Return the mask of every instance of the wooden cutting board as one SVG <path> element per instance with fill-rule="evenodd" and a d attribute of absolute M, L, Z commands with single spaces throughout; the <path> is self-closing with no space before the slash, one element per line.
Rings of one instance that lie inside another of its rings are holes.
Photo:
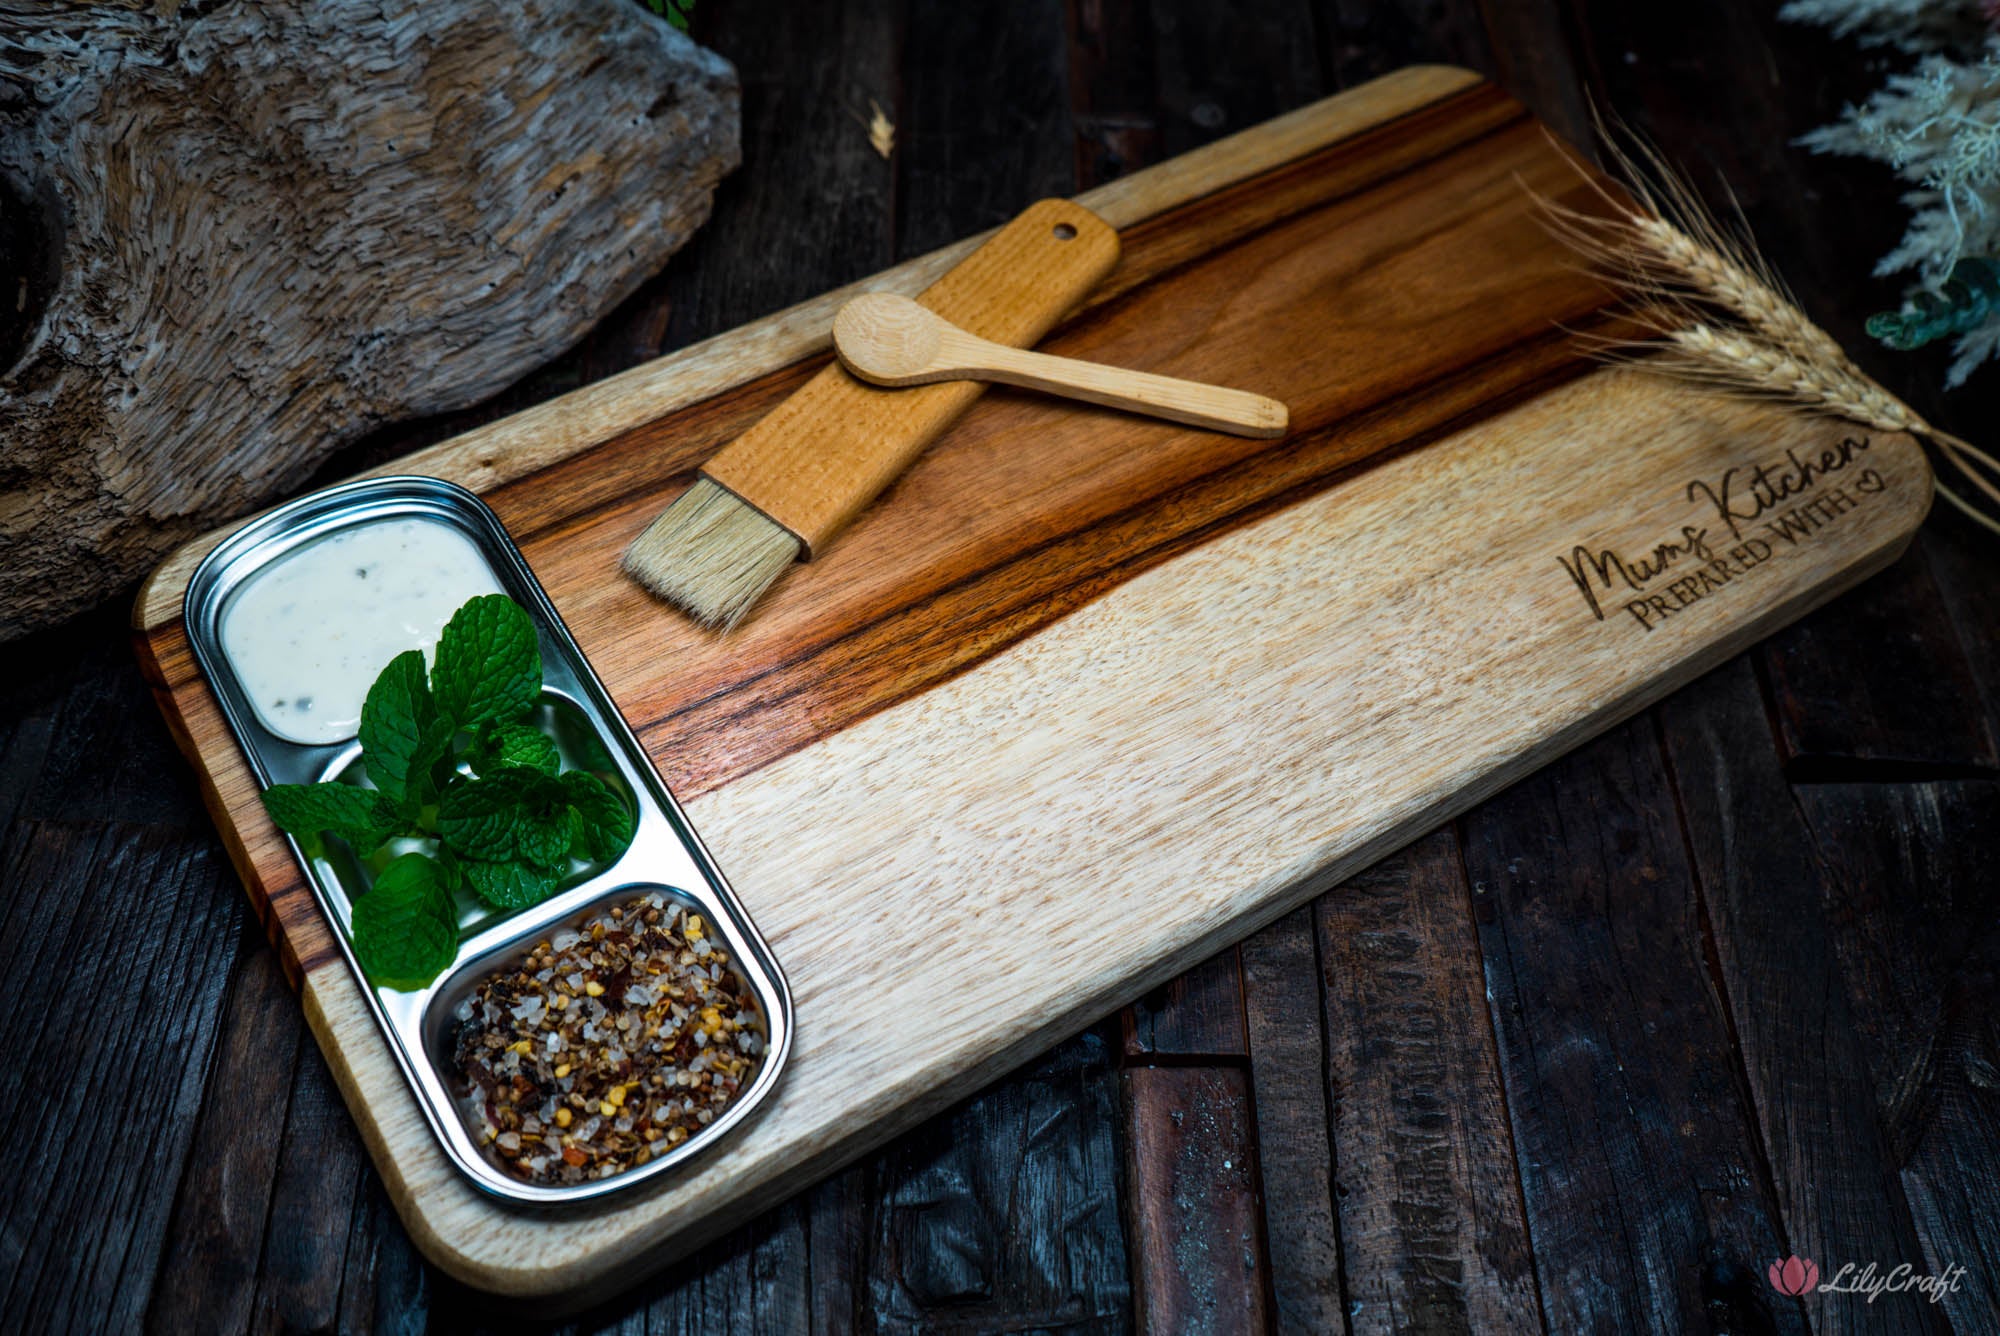
<path fill-rule="evenodd" d="M 617 555 L 711 454 L 822 365 L 835 293 L 385 468 L 446 476 L 482 492 L 497 510 L 781 959 L 797 995 L 797 1043 L 790 1067 L 766 1110 L 684 1176 L 578 1217 L 519 1213 L 477 1195 L 436 1149 L 192 661 L 178 618 L 187 575 L 212 538 L 163 565 L 137 604 L 138 649 L 240 870 L 300 986 L 308 1017 L 415 1241 L 434 1262 L 474 1285 L 511 1294 L 588 1298 L 662 1265 L 1346 876 L 1892 560 L 1928 509 L 1931 477 L 1914 441 L 1707 398 L 1639 374 L 1592 369 L 1565 331 L 1602 325 L 1603 297 L 1538 226 L 1527 192 L 1581 199 L 1577 175 L 1520 105 L 1461 70 L 1407 70 L 1082 197 L 1122 230 L 1122 267 L 1044 347 L 1066 354 L 1239 386 L 1286 400 L 1295 428 L 1284 442 L 1246 441 L 1003 391 L 992 392 L 821 560 L 795 571 L 734 635 L 703 634 L 617 574 Z M 964 251 L 960 245 L 858 284 L 914 293 Z"/>

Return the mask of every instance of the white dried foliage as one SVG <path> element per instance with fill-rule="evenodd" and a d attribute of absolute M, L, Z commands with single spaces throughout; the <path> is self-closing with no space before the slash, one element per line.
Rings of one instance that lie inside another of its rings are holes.
<path fill-rule="evenodd" d="M 2000 117 L 2000 45 L 1989 43 L 1977 63 L 1962 63 L 1941 55 L 1926 56 L 1912 72 L 1894 76 L 1863 105 L 1849 108 L 1840 121 L 1804 135 L 1799 142 L 1815 151 L 1861 156 L 1885 163 L 1915 187 L 1903 197 L 1914 215 L 1902 242 L 1876 266 L 1879 275 L 1913 270 L 1925 283 L 1940 283 L 1959 257 L 1968 254 L 1992 255 L 2000 244 Z"/>
<path fill-rule="evenodd" d="M 1781 10 L 1781 17 L 1830 27 L 1837 33 L 1925 52 L 1910 71 L 1893 75 L 1864 104 L 1849 107 L 1839 121 L 1801 136 L 1800 143 L 1816 152 L 1859 156 L 1886 164 L 1912 187 L 1902 196 L 1912 218 L 1900 242 L 1875 265 L 1878 277 L 1908 272 L 1923 286 L 1937 290 L 1962 256 L 2000 257 L 2000 36 L 1968 41 L 1967 32 L 1984 29 L 1984 13 L 1979 3 L 1926 3 L 1922 0 L 1794 0 Z M 2000 321 L 1973 330 L 1959 339 L 1946 383 L 1955 387 L 2000 348 Z"/>
<path fill-rule="evenodd" d="M 1988 322 L 1960 337 L 1954 344 L 1954 359 L 1947 373 L 1946 384 L 1948 388 L 1955 388 L 1964 383 L 1974 369 L 1988 360 L 2000 355 L 2000 320 Z"/>
<path fill-rule="evenodd" d="M 1829 28 L 1838 36 L 1859 38 L 1864 45 L 1892 45 L 1913 53 L 1935 51 L 1967 42 L 1976 43 L 1985 30 L 1980 0 L 1791 0 L 1778 11 L 1781 19 Z"/>

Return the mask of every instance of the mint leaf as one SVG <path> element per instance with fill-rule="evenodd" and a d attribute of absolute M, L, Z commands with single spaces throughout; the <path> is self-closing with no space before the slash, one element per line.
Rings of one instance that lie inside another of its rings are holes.
<path fill-rule="evenodd" d="M 433 856 L 439 870 L 440 883 L 448 893 L 455 894 L 464 881 L 464 861 L 453 854 L 450 849 L 440 845 Z"/>
<path fill-rule="evenodd" d="M 561 776 L 560 782 L 571 810 L 572 853 L 589 861 L 606 861 L 618 857 L 629 846 L 634 834 L 633 814 L 620 796 L 594 776 L 582 771 L 572 771 Z"/>
<path fill-rule="evenodd" d="M 498 729 L 486 740 L 473 767 L 482 775 L 493 769 L 511 766 L 533 769 L 553 777 L 559 769 L 560 761 L 556 743 L 546 734 L 532 726 L 516 724 Z"/>
<path fill-rule="evenodd" d="M 328 831 L 340 837 L 364 855 L 373 851 L 400 828 L 397 813 L 382 793 L 336 782 L 276 785 L 264 790 L 261 799 L 277 826 L 301 840 Z"/>
<path fill-rule="evenodd" d="M 504 862 L 468 861 L 459 863 L 469 885 L 482 901 L 497 909 L 520 909 L 540 903 L 552 894 L 560 878 L 559 871 L 518 861 Z"/>
<path fill-rule="evenodd" d="M 421 772 L 415 764 L 427 729 L 437 718 L 436 706 L 427 683 L 423 653 L 413 650 L 396 655 L 376 678 L 367 695 L 361 712 L 359 734 L 365 767 L 373 784 L 395 804 L 404 804 L 410 779 Z"/>
<path fill-rule="evenodd" d="M 537 637 L 529 615 L 507 596 L 498 594 L 475 597 L 459 609 L 445 626 L 437 647 L 431 683 L 439 709 L 463 728 L 515 722 L 528 710 L 540 692 L 542 668 Z"/>
<path fill-rule="evenodd" d="M 376 879 L 370 890 L 353 904 L 352 939 L 356 956 L 372 983 L 408 991 L 426 986 L 455 961 L 458 939 L 455 904 L 438 863 L 421 854 L 409 853 L 393 859 Z"/>
<path fill-rule="evenodd" d="M 409 763 L 405 801 L 406 810 L 415 811 L 437 800 L 444 784 L 451 782 L 451 774 L 438 775 L 438 771 L 450 756 L 459 729 L 452 720 L 437 714 L 423 729 Z"/>
<path fill-rule="evenodd" d="M 538 771 L 522 767 L 503 767 L 480 779 L 460 779 L 449 785 L 439 800 L 438 833 L 449 848 L 471 859 L 501 863 L 518 857 L 546 867 L 564 862 L 570 842 L 566 791 L 558 781 Z"/>
<path fill-rule="evenodd" d="M 510 771 L 534 777 L 523 780 L 524 796 L 517 818 L 515 846 L 518 857 L 540 866 L 566 870 L 571 839 L 569 803 L 564 787 L 552 777 L 531 771 Z"/>
<path fill-rule="evenodd" d="M 515 854 L 515 830 L 524 790 L 518 776 L 535 773 L 504 769 L 487 778 L 453 780 L 441 793 L 438 814 L 438 831 L 443 842 L 454 851 L 470 858 L 494 861 L 510 860 Z"/>

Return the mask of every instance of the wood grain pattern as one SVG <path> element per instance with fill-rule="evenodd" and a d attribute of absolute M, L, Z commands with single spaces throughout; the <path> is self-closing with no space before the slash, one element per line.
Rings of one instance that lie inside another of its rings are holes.
<path fill-rule="evenodd" d="M 1900 224 L 1891 175 L 1799 151 L 1786 136 L 1828 119 L 1877 81 L 1879 53 L 1723 0 L 1659 10 L 1564 0 L 1388 0 L 1332 5 L 1283 0 L 1217 11 L 1180 0 L 1082 0 L 1033 5 L 996 51 L 971 7 L 734 0 L 697 9 L 695 34 L 742 72 L 745 164 L 718 192 L 715 218 L 663 274 L 569 354 L 479 409 L 375 433 L 322 475 L 342 478 L 873 272 L 1047 193 L 1087 187 L 1157 159 L 1163 124 L 1182 146 L 1411 60 L 1449 58 L 1491 70 L 1496 59 L 1552 70 L 1548 83 L 1517 86 L 1546 118 L 1580 93 L 1632 120 L 1701 178 L 1715 203 L 1726 177 L 1810 310 L 1859 340 L 1857 281 Z M 576 1335 L 729 1329 L 832 1332 L 954 1327 L 956 1304 L 905 1308 L 902 1261 L 991 1283 L 976 1300 L 982 1330 L 1041 1330 L 1052 1310 L 1021 1265 L 1103 1256 L 1074 1273 L 1124 1275 L 1115 1072 L 1110 1126 L 1088 1115 L 1083 1082 L 1022 1102 L 1009 1092 L 1041 1066 L 1030 1061 L 977 1096 L 560 1328 Z M 130 606 L 111 606 L 22 647 L 0 689 L 0 821 L 145 827 L 182 845 L 199 875 L 177 893 L 205 897 L 232 940 L 248 905 L 119 627 Z M 1346 1331 L 1337 1242 L 1315 1195 L 1329 1193 L 1320 1006 L 1308 908 L 1304 943 L 1255 990 L 1244 980 L 1253 1026 L 1283 1025 L 1297 1043 L 1281 1050 L 1251 1038 L 1257 1136 L 1278 1330 Z M 290 1273 L 269 1179 L 233 1175 L 160 1230 L 156 1211 L 104 1218 L 100 1246 L 55 1252 L 8 1287 L 10 1312 L 156 1314 L 148 1330 L 186 1329 L 158 1299 L 170 1279 L 237 1264 L 200 1249 L 222 1218 Z M 349 1242 L 337 1329 L 307 1291 L 276 1280 L 259 1257 L 255 1329 L 509 1332 L 508 1311 L 422 1262 L 372 1168 L 351 1214 L 330 1197 L 315 1220 L 288 1211 L 283 1228 Z M 103 1157 L 133 1181 L 187 1182 L 214 1140 L 185 1131 L 241 1117 L 214 1025 L 167 1053 L 156 1035 L 201 1002 L 155 985 L 131 998 L 137 1025 L 84 1031 L 70 1061 L 142 1085 L 152 1065 L 196 1071 L 206 1093 Z M 1948 507 L 1935 507 L 1917 539 L 1990 705 L 2000 700 L 2000 592 L 1993 541 Z M 1845 759 L 1839 785 L 1963 852 L 1997 849 L 1990 804 L 1911 801 L 1947 770 Z M 1890 352 L 1852 344 L 1866 366 L 1944 424 L 1975 434 L 2000 400 L 2000 377 L 1933 397 L 1945 359 Z M 59 880 L 14 895 L 87 913 L 150 876 L 150 863 L 117 856 L 118 841 L 62 845 Z M 1112 1150 L 1056 1160 L 1045 1174 L 1008 1172 L 1021 1107 L 1057 1132 L 1087 1122 Z M 1914 865 L 1867 850 L 1831 891 L 1830 917 L 1871 895 L 1920 911 L 1934 902 L 1905 888 Z M 1910 976 L 1953 977 L 1970 942 L 1916 935 L 1875 956 Z M 194 966 L 188 938 L 131 939 L 134 967 L 157 981 Z M 352 1129 L 331 1144 L 287 1140 L 278 1159 L 346 1172 L 361 1143 Z M 21 1164 L 87 1202 L 105 1178 L 62 1175 L 63 1142 L 44 1140 Z M 1060 1331 L 1128 1332 L 1121 1300 L 1102 1289 Z M 885 163 L 862 133 L 871 95 L 900 123 L 905 148 Z M 1827 864 L 1842 868 L 1859 823 L 1810 817 Z M 1048 79 L 1026 77 L 1068 47 L 1067 117 L 1047 115 Z M 1930 600 L 1883 630 L 1940 646 Z M 310 1053 L 286 1087 L 261 1087 L 274 1112 L 309 1093 Z M 1809 808 L 1830 772 L 1786 767 L 1795 802 Z M 1749 1310 L 1709 1316 L 1716 1332 L 1758 1332 Z M 1331 1305 L 1286 1326 L 1288 1290 Z M 2000 1330 L 2000 1317 L 1949 1312 L 1957 1332 Z M 1033 125 L 1034 152 L 1001 141 L 992 128 Z M 1189 1007 L 1169 1003 L 1170 1042 L 1212 1043 L 1176 1023 Z M 1771 1287 L 1759 1271 L 1737 1277 L 1759 1312 Z M 1987 1157 L 1959 1177 L 1967 1196 L 1989 1181 Z M 1277 925 L 1243 942 L 1245 976 L 1260 971 L 1252 956 Z M 59 934 L 67 915 L 33 911 L 26 921 Z M 887 1254 L 878 1240 L 918 1232 L 925 1241 Z M 1868 919 L 1841 918 L 1864 941 L 1885 941 Z M 246 975 L 238 982 L 207 1014 L 235 1009 Z M 1752 657 L 1759 694 L 1773 707 L 1765 664 Z M 1924 1204 L 1906 1187 L 1928 1258 Z M 1392 1111 L 1379 1105 L 1354 1116 L 1386 1127 Z M 1601 1289 L 1610 1312 L 1622 1279 L 1606 1273 Z M 1590 847 L 1589 829 L 1565 829 L 1564 843 Z M 1866 598 L 1883 573 L 1828 607 Z M 1112 1205 L 1076 1215 L 1085 1192 Z M 1473 1095 L 1445 1087 L 1437 1097 L 1453 1106 Z M 296 1010 L 284 1041 L 306 1030 Z"/>
<path fill-rule="evenodd" d="M 1535 1221 L 1534 1276 L 1551 1330 L 1697 1330 L 1707 1312 L 1706 1273 L 1717 1260 L 1756 1273 L 1779 1236 L 1776 1205 L 1760 1171 L 1754 1120 L 1731 1069 L 1704 1057 L 1728 1051 L 1727 1027 L 1704 960 L 1695 887 L 1653 728 L 1636 720 L 1581 748 L 1464 819 L 1463 863 L 1480 910 L 1479 936 L 1493 1031 L 1497 1037 L 1527 1213 Z M 1808 1331 L 1797 1306 L 1772 1295 L 1762 1328 L 1775 1334 Z M 1605 1275 L 1621 1276 L 1620 1286 L 1600 1286 Z"/>
<path fill-rule="evenodd" d="M 256 1309 L 260 1262 L 266 1242 L 266 1222 L 283 1169 L 286 1121 L 302 1044 L 292 1017 L 293 997 L 273 957 L 246 951 L 229 977 L 226 1005 L 218 1008 L 221 1029 L 215 1061 L 218 1107 L 197 1126 L 188 1165 L 172 1201 L 177 1231 L 190 1253 L 205 1259 L 203 1267 L 166 1267 L 151 1302 L 149 1316 L 162 1330 L 246 1330 Z M 246 1183 L 259 1185 L 262 1211 L 214 1209 Z M 260 1111 L 256 1119 L 240 1116 L 248 1108 Z"/>
<path fill-rule="evenodd" d="M 1320 1007 L 1299 1002 L 1319 999 L 1321 982 L 1313 906 L 1303 906 L 1243 942 L 1240 949 L 1242 994 L 1249 1040 L 1249 1057 L 1274 1318 L 1279 1331 L 1308 1333 L 1339 1330 L 1345 1325 L 1341 1247 L 1335 1202 L 1334 1174 L 1339 1165 L 1331 1145 L 1325 1035 Z"/>
<path fill-rule="evenodd" d="M 1482 1333 L 1532 1332 L 1544 1329 L 1492 1028 L 1484 1014 L 1487 982 L 1480 974 L 1471 913 L 1491 918 L 1483 884 L 1468 886 L 1459 844 L 1447 829 L 1433 833 L 1342 886 L 1316 906 L 1327 1018 L 1327 1092 L 1330 1103 L 1343 1269 L 1355 1336 L 1413 1330 Z"/>
<path fill-rule="evenodd" d="M 1129 1329 L 1128 1266 L 1117 1223 L 1117 1158 L 1119 1083 L 1105 1026 L 1087 1030 L 957 1107 L 878 1159 L 873 1184 L 885 1205 L 872 1230 L 853 1241 L 868 1252 L 868 1280 L 879 1327 L 894 1330 L 1121 1332 Z M 1059 1235 L 1059 1248 L 1040 1242 Z"/>
<path fill-rule="evenodd" d="M 1131 1004 L 1120 1017 L 1124 1051 L 1128 1061 L 1245 1060 L 1248 1056 L 1244 988 L 1236 950 L 1226 949 Z"/>
<path fill-rule="evenodd" d="M 832 316 L 844 302 L 866 290 L 919 293 L 984 241 L 982 232 L 675 352 L 405 456 L 359 477 L 411 472 L 445 478 L 482 494 L 829 348 Z M 1085 192 L 1076 198 L 1130 239 L 1130 230 L 1167 212 L 1289 166 L 1339 140 L 1371 145 L 1353 155 L 1361 171 L 1393 171 L 1430 148 L 1421 134 L 1397 133 L 1389 145 L 1374 145 L 1385 127 L 1423 116 L 1423 109 L 1480 85 L 1478 75 L 1455 67 L 1416 65 Z M 145 582 L 135 606 L 134 624 L 143 629 L 167 626 L 178 618 L 187 580 L 202 557 L 236 526 L 232 523 L 175 551 Z M 1509 99 L 1494 97 L 1501 114 L 1512 115 Z"/>
<path fill-rule="evenodd" d="M 1216 1067 L 1141 1067 L 1126 1071 L 1123 1078 L 1129 1129 L 1126 1158 L 1131 1207 L 1128 1235 L 1132 1252 L 1135 1330 L 1142 1336 L 1218 1336 L 1269 1331 L 1268 1280 L 1261 1272 L 1260 1213 L 1255 1199 L 1257 1178 L 1247 1076 L 1240 1069 Z"/>
<path fill-rule="evenodd" d="M 1284 450 L 991 394 L 805 580 L 790 581 L 727 643 L 704 639 L 605 572 L 695 463 L 815 370 L 791 365 L 491 493 L 491 498 L 789 970 L 802 1018 L 794 1062 L 765 1112 L 688 1176 L 579 1221 L 510 1214 L 472 1194 L 431 1143 L 253 792 L 171 621 L 142 632 L 142 651 L 239 864 L 300 971 L 307 1014 L 415 1241 L 452 1274 L 515 1295 L 601 1289 L 685 1251 L 1288 908 L 1890 559 L 1928 506 L 1930 476 L 1911 441 L 1876 437 L 1796 501 L 1826 509 L 1805 540 L 1737 542 L 1690 506 L 1688 480 L 1841 450 L 1849 429 L 1692 397 L 1635 374 L 1584 376 L 1551 322 L 1587 319 L 1600 299 L 1532 223 L 1518 183 L 1569 186 L 1554 152 L 1511 102 L 1479 89 L 1448 96 L 1125 232 L 1127 266 L 1053 347 L 1171 372 L 1239 358 L 1245 382 L 1291 401 L 1299 431 Z M 1692 522 L 1716 529 L 1709 576 L 1682 566 L 1611 598 L 1600 621 L 1558 561 L 1576 552 L 1656 556 Z"/>
<path fill-rule="evenodd" d="M 1877 1108 L 1873 1072 L 1861 1043 L 1827 922 L 1828 878 L 1770 745 L 1769 725 L 1748 664 L 1735 664 L 1714 675 L 1704 690 L 1673 702 L 1661 712 L 1666 749 L 1678 790 L 1689 849 L 1703 889 L 1721 988 L 1730 1006 L 1790 1251 L 1814 1259 L 1920 1258 L 1924 1255 Z M 1903 1304 L 1827 1305 L 1813 1314 L 1815 1332 L 1941 1333 L 1949 1327 L 1939 1308 L 1910 1295 Z"/>
<path fill-rule="evenodd" d="M 1890 556 L 1925 507 L 1929 479 L 1914 443 L 1879 439 L 1870 460 L 1890 484 L 1810 547 L 1774 554 L 1730 587 L 1654 630 L 1592 618 L 1555 563 L 1550 536 L 1587 534 L 1608 543 L 1669 531 L 1685 500 L 1660 478 L 1708 472 L 1744 449 L 1826 442 L 1830 429 L 1731 405 L 1691 403 L 1643 378 L 1600 374 L 1206 544 L 1121 586 L 1065 621 L 954 680 L 694 801 L 689 810 L 788 967 L 800 1002 L 800 1047 L 767 1115 L 671 1190 L 608 1210 L 583 1230 L 509 1216 L 474 1196 L 434 1149 L 344 970 L 316 968 L 304 982 L 308 1012 L 419 1244 L 446 1268 L 516 1292 L 561 1289 L 636 1269 L 804 1183 L 1061 1033 L 1162 978 L 1522 770 Z M 1369 599 L 1328 599 L 1349 571 L 1393 572 Z M 886 1023 L 870 1000 L 922 999 L 920 1031 Z M 1091 868 L 1089 895 L 1066 898 L 1048 868 Z M 1492 527 L 1488 498 L 1507 488 L 1520 525 Z M 1007 982 L 1026 976 L 1075 980 L 1057 999 Z M 1491 636 L 1470 654 L 1459 620 L 1488 617 Z M 1186 881 L 1188 848 L 1203 850 L 1197 896 Z M 852 915 L 866 921 L 866 947 L 836 929 Z M 1035 775 L 1037 799 L 1025 805 L 1011 775 Z M 1604 506 L 1615 496 L 1632 508 L 1607 530 Z"/>
<path fill-rule="evenodd" d="M 1879 1113 L 1930 1272 L 1962 1267 L 1955 1289 L 1939 1301 L 1955 1332 L 1979 1330 L 2000 1307 L 2000 1184 L 1990 1167 L 2000 1163 L 2000 1121 L 1993 1096 L 2000 1077 L 2000 860 L 1991 841 L 1952 839 L 1961 822 L 2000 811 L 2000 785 L 1988 780 L 1888 787 L 1830 783 L 1799 789 L 1801 814 L 1824 856 L 1843 912 L 1826 916 L 1834 951 L 1874 1082 Z"/>
<path fill-rule="evenodd" d="M 1859 763 L 1950 769 L 1995 768 L 2000 762 L 1975 676 L 1954 627 L 1943 613 L 1941 596 L 1923 550 L 1914 549 L 1835 616 L 1809 616 L 1771 639 L 1761 650 L 1789 772 L 1799 779 L 1835 776 Z M 1903 630 L 1902 618 L 1915 618 L 1915 628 Z"/>
<path fill-rule="evenodd" d="M 10 1190 L 6 1246 L 0 1250 L 0 1298 L 14 1322 L 51 1331 L 133 1330 L 143 1317 L 144 1294 L 155 1276 L 171 1270 L 159 1257 L 159 1241 L 168 1235 L 174 1184 L 204 1077 L 200 1064 L 170 1061 L 134 1065 L 93 1040 L 107 1031 L 169 1055 L 205 1052 L 215 1039 L 240 911 L 211 893 L 224 880 L 204 859 L 205 841 L 125 823 L 31 819 L 15 826 L 0 854 L 0 874 L 13 889 L 0 907 L 0 991 L 34 1020 L 38 1036 L 0 1074 L 0 1108 L 35 1133 L 47 1171 L 20 1175 Z M 132 945 L 108 923 L 120 923 L 139 940 L 177 944 L 140 973 Z M 106 1151 L 141 1146 L 147 1154 L 122 1165 Z M 68 1258 L 86 1259 L 81 1271 L 64 1265 Z"/>

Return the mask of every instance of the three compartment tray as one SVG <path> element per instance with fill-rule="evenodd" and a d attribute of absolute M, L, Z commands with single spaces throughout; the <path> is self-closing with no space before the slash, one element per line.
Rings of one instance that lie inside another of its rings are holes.
<path fill-rule="evenodd" d="M 592 750 L 591 766 L 620 779 L 638 808 L 634 838 L 625 853 L 539 904 L 510 914 L 466 917 L 453 965 L 424 989 L 406 992 L 370 985 L 356 959 L 348 930 L 360 866 L 329 851 L 313 857 L 294 840 L 291 846 L 416 1100 L 451 1162 L 483 1191 L 521 1205 L 560 1206 L 623 1191 L 671 1172 L 716 1143 L 748 1118 L 776 1084 L 790 1050 L 793 1025 L 791 990 L 769 949 L 629 729 L 498 518 L 474 494 L 444 480 L 406 476 L 359 481 L 309 494 L 244 526 L 215 548 L 189 579 L 184 612 L 191 646 L 260 785 L 319 782 L 353 771 L 361 748 L 355 739 L 313 746 L 283 738 L 266 726 L 247 696 L 225 646 L 221 625 L 231 601 L 259 572 L 338 532 L 392 520 L 419 519 L 447 525 L 473 543 L 500 589 L 527 611 L 537 630 L 545 676 L 539 708 L 575 751 Z M 582 1183 L 542 1186 L 511 1177 L 474 1137 L 459 1106 L 464 1090 L 450 1068 L 456 1010 L 480 979 L 560 928 L 623 900 L 651 892 L 676 898 L 715 924 L 766 1019 L 765 1050 L 751 1081 L 709 1126 L 641 1166 Z"/>

